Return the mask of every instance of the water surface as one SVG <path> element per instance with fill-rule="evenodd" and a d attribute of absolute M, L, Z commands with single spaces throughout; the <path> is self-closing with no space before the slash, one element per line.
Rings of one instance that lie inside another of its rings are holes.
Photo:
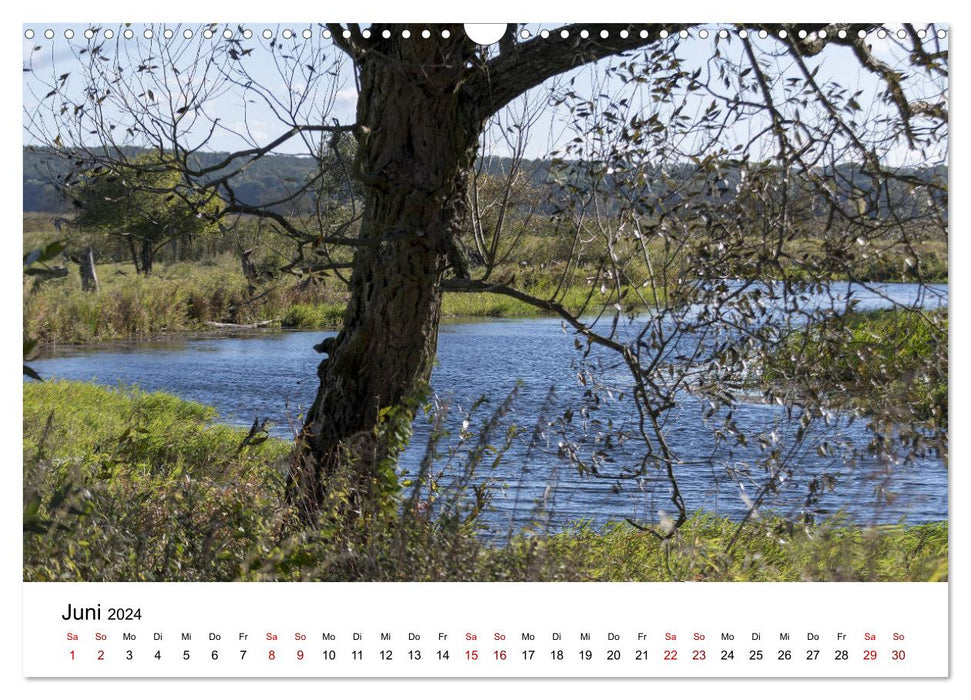
<path fill-rule="evenodd" d="M 633 443 L 617 450 L 615 463 L 605 465 L 599 476 L 581 475 L 562 457 L 556 430 L 535 431 L 570 408 L 582 405 L 584 388 L 577 383 L 580 355 L 568 330 L 555 318 L 449 323 L 440 328 L 438 365 L 432 376 L 433 391 L 451 406 L 446 424 L 453 434 L 438 445 L 440 452 L 453 445 L 465 414 L 482 396 L 488 397 L 468 420 L 474 431 L 515 388 L 518 393 L 492 442 L 501 444 L 511 423 L 523 428 L 494 468 L 489 457 L 473 479 L 493 484 L 493 511 L 488 522 L 498 531 L 531 523 L 554 527 L 585 518 L 597 523 L 625 518 L 653 521 L 663 512 L 672 513 L 666 476 L 654 470 L 636 479 L 618 478 L 637 464 L 640 454 Z M 119 344 L 100 348 L 61 347 L 31 365 L 43 376 L 164 391 L 216 407 L 222 421 L 248 427 L 256 417 L 272 419 L 271 433 L 284 438 L 293 435 L 317 388 L 316 369 L 321 357 L 311 348 L 330 332 L 282 332 L 223 337 Z M 789 459 L 795 471 L 762 506 L 791 517 L 806 511 L 807 482 L 822 473 L 836 475 L 835 488 L 811 506 L 814 513 L 824 516 L 840 512 L 860 523 L 924 522 L 947 519 L 947 469 L 940 459 L 922 459 L 895 465 L 868 457 L 848 465 L 840 455 L 821 456 L 815 449 L 823 439 L 864 447 L 871 437 L 863 421 L 838 416 Z M 757 448 L 715 442 L 697 399 L 686 393 L 666 420 L 667 439 L 682 461 L 676 471 L 687 508 L 737 518 L 743 517 L 765 480 Z M 851 290 L 861 309 L 882 308 L 893 302 L 931 306 L 946 304 L 946 285 L 921 290 L 917 285 L 888 284 Z M 609 401 L 589 416 L 594 422 L 573 421 L 568 437 L 589 450 L 598 431 L 603 436 L 608 420 L 616 426 L 632 426 L 633 410 L 629 401 Z M 783 444 L 793 432 L 780 407 L 755 402 L 738 404 L 733 416 L 743 430 L 775 429 Z M 403 471 L 416 471 L 428 441 L 429 420 L 418 417 L 412 442 L 401 462 Z M 437 468 L 446 471 L 443 482 L 464 470 L 464 450 L 449 463 L 442 457 Z M 607 367 L 604 376 L 622 386 L 625 377 L 620 369 Z M 847 286 L 834 285 L 836 292 L 846 294 Z"/>

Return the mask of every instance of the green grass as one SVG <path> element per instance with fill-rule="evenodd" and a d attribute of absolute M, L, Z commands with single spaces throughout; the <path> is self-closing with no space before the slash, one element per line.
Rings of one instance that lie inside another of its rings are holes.
<path fill-rule="evenodd" d="M 512 297 L 490 292 L 478 292 L 474 293 L 445 293 L 441 309 L 443 317 L 496 317 L 509 318 L 545 315 L 545 312 L 528 303 Z M 604 305 L 612 305 L 617 294 L 604 295 L 584 284 L 577 284 L 565 288 L 556 294 L 555 300 L 570 312 L 579 314 L 586 313 L 598 313 Z M 544 301 L 550 300 L 556 290 L 555 286 L 550 280 L 525 288 L 525 293 Z M 633 295 L 628 294 L 628 299 L 636 299 Z"/>
<path fill-rule="evenodd" d="M 24 579 L 95 581 L 353 580 L 540 580 L 743 581 L 835 580 L 868 581 L 947 580 L 947 523 L 916 526 L 861 527 L 836 521 L 804 527 L 776 519 L 750 521 L 742 528 L 735 547 L 730 549 L 738 524 L 696 513 L 673 538 L 666 541 L 622 523 L 598 529 L 584 523 L 559 534 L 521 533 L 508 544 L 486 543 L 479 535 L 479 523 L 465 511 L 444 509 L 437 517 L 408 505 L 409 490 L 401 491 L 399 507 L 348 524 L 340 474 L 329 480 L 328 498 L 317 526 L 303 529 L 285 504 L 283 472 L 290 444 L 261 436 L 246 443 L 246 432 L 218 424 L 211 408 L 163 394 L 69 382 L 24 384 Z M 426 493 L 445 493 L 445 484 L 425 484 Z"/>
<path fill-rule="evenodd" d="M 165 394 L 115 390 L 82 383 L 46 382 L 24 384 L 24 580 L 223 580 L 237 577 L 240 563 L 256 543 L 265 541 L 274 526 L 283 489 L 277 468 L 289 450 L 279 440 L 239 449 L 246 432 L 214 423 L 215 410 Z"/>
<path fill-rule="evenodd" d="M 294 304 L 288 309 L 281 322 L 282 327 L 286 328 L 307 329 L 337 328 L 341 325 L 345 308 L 345 304 L 323 302 L 316 304 Z"/>
<path fill-rule="evenodd" d="M 783 520 L 771 518 L 746 526 L 743 538 L 731 554 L 725 553 L 738 525 L 730 521 L 696 513 L 684 524 L 673 542 L 666 544 L 652 535 L 622 524 L 600 529 L 584 527 L 550 538 L 545 544 L 549 558 L 567 571 L 582 571 L 585 579 L 601 581 L 633 580 L 778 581 L 889 581 L 899 580 L 937 581 L 947 579 L 947 524 L 937 523 L 909 527 L 899 526 L 864 527 L 833 521 L 810 527 L 795 526 Z"/>

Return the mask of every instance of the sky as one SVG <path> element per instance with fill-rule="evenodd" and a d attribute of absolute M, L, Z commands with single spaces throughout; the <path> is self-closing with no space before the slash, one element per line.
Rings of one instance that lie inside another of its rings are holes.
<path fill-rule="evenodd" d="M 104 104 L 106 119 L 124 123 L 119 102 L 144 103 L 153 109 L 166 104 L 166 92 L 174 95 L 174 105 L 187 85 L 207 85 L 211 91 L 203 114 L 196 112 L 196 123 L 183 134 L 187 142 L 196 144 L 206 136 L 204 150 L 227 151 L 267 144 L 287 129 L 287 123 L 352 123 L 357 99 L 353 69 L 348 59 L 324 36 L 321 25 L 213 25 L 212 37 L 203 36 L 204 25 L 129 25 L 97 27 L 96 38 L 111 29 L 115 36 L 103 42 L 102 55 L 112 60 L 93 61 L 100 68 L 114 65 L 115 56 L 138 87 L 121 96 L 117 87 Z M 76 24 L 45 24 L 36 28 L 26 25 L 23 46 L 24 121 L 32 126 L 24 135 L 25 144 L 61 136 L 64 144 L 72 138 L 56 125 L 61 95 L 44 99 L 54 84 L 73 102 L 82 102 L 84 66 L 92 61 L 85 33 L 91 26 Z M 629 113 L 658 111 L 665 118 L 673 108 L 655 105 L 646 90 L 603 75 L 608 62 L 602 61 L 549 82 L 512 106 L 483 140 L 485 152 L 510 156 L 516 142 L 502 137 L 502 129 L 527 107 L 533 122 L 525 148 L 525 157 L 541 158 L 564 148 L 573 138 L 592 139 L 590 123 L 577 125 L 568 110 L 569 102 L 556 106 L 549 103 L 549 96 L 570 83 L 578 96 L 605 94 L 615 101 L 623 96 L 631 99 Z M 849 48 L 830 46 L 817 58 L 807 60 L 821 86 L 835 80 L 853 92 L 860 90 L 861 115 L 877 122 L 889 109 L 874 98 L 879 81 L 861 68 Z M 685 39 L 669 37 L 665 45 L 674 46 L 688 69 L 701 68 L 703 81 L 714 69 L 716 48 L 725 63 L 747 65 L 741 42 L 729 26 L 706 25 L 691 31 Z M 769 62 L 782 78 L 772 86 L 773 99 L 785 109 L 795 109 L 784 90 L 784 78 L 798 74 L 791 60 L 775 58 L 780 44 L 774 39 L 751 35 L 759 59 Z M 768 116 L 762 114 L 734 123 L 719 136 L 722 145 L 747 141 L 766 127 Z M 875 56 L 893 66 L 906 65 L 906 54 L 892 36 L 870 38 Z M 930 154 L 912 152 L 901 142 L 887 149 L 886 159 L 893 164 L 914 164 L 944 158 L 943 147 Z M 700 114 L 713 98 L 701 93 L 685 99 L 684 112 Z M 309 153 L 315 143 L 292 138 L 276 150 L 281 153 Z M 922 86 L 913 79 L 904 85 L 916 96 L 942 90 L 943 81 Z M 230 80 L 218 77 L 213 65 L 205 76 L 201 70 L 214 55 L 228 71 Z M 556 31 L 556 25 L 525 25 L 525 30 L 536 41 L 543 29 Z M 592 153 L 599 147 L 592 142 L 573 147 Z M 147 83 L 139 66 L 155 66 Z M 718 35 L 720 28 L 730 30 L 728 41 Z M 762 149 L 771 152 L 771 139 L 764 139 Z M 89 134 L 79 133 L 74 140 L 91 139 Z M 807 119 L 805 109 L 793 118 Z M 631 52 L 631 57 L 640 58 L 644 52 Z M 226 58 L 232 48 L 238 57 Z M 243 38 L 241 30 L 250 32 L 250 38 Z M 172 55 L 163 57 L 163 45 Z M 926 38 L 929 51 L 934 37 Z M 179 72 L 164 69 L 178 66 Z"/>

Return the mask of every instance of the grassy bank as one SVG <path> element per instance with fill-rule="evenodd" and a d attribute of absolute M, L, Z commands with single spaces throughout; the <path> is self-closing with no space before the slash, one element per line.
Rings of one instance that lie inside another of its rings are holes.
<path fill-rule="evenodd" d="M 342 295 L 328 285 L 308 283 L 294 278 L 285 278 L 252 292 L 236 261 L 226 256 L 210 264 L 190 263 L 160 264 L 151 277 L 138 276 L 130 264 L 99 265 L 100 292 L 83 292 L 76 271 L 64 278 L 46 281 L 36 286 L 31 279 L 25 280 L 23 317 L 25 334 L 44 343 L 81 343 L 205 330 L 209 322 L 247 324 L 264 321 L 291 322 L 302 328 L 301 308 L 315 308 L 314 323 L 321 317 L 336 322 L 344 304 Z"/>
<path fill-rule="evenodd" d="M 479 525 L 467 511 L 445 509 L 431 518 L 424 509 L 408 507 L 408 492 L 401 493 L 401 507 L 347 527 L 341 518 L 339 478 L 331 489 L 331 502 L 315 529 L 300 529 L 284 501 L 283 470 L 289 445 L 217 424 L 213 409 L 163 394 L 109 389 L 81 383 L 48 382 L 24 384 L 24 580 L 643 580 L 941 580 L 947 578 L 947 525 L 865 528 L 833 522 L 804 529 L 780 520 L 753 521 L 744 527 L 735 547 L 729 551 L 737 524 L 697 514 L 668 542 L 624 524 L 598 529 L 582 524 L 557 535 L 520 535 L 507 544 L 488 544 L 478 535 Z"/>
<path fill-rule="evenodd" d="M 151 277 L 138 276 L 130 264 L 99 265 L 100 293 L 82 291 L 79 276 L 72 264 L 70 276 L 37 284 L 31 279 L 25 280 L 23 319 L 25 335 L 44 344 L 75 344 L 147 337 L 208 330 L 211 323 L 251 324 L 269 322 L 274 326 L 291 329 L 331 329 L 340 327 L 348 294 L 335 278 L 313 281 L 286 276 L 251 290 L 235 259 L 227 254 L 210 263 L 160 263 Z M 442 309 L 442 317 L 521 317 L 542 315 L 534 306 L 510 297 L 488 293 L 445 293 Z M 566 308 L 577 311 L 588 305 L 598 311 L 606 298 L 585 284 L 567 288 L 560 301 Z M 557 289 L 545 278 L 527 287 L 525 292 L 546 299 Z"/>

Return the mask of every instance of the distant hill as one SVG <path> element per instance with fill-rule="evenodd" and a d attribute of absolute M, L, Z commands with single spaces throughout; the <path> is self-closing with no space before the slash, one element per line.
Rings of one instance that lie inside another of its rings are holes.
<path fill-rule="evenodd" d="M 253 162 L 242 172 L 233 177 L 231 183 L 238 199 L 254 207 L 289 199 L 312 175 L 318 166 L 313 159 L 305 156 L 272 154 Z M 64 200 L 56 186 L 70 174 L 71 163 L 48 148 L 24 147 L 23 152 L 23 211 L 64 212 L 70 210 L 70 203 Z M 655 206 L 676 207 L 688 191 L 692 196 L 724 202 L 745 186 L 743 174 L 737 166 L 721 165 L 717 177 L 708 172 L 702 177 L 694 176 L 694 184 L 677 192 L 667 189 L 663 182 L 692 179 L 693 165 L 667 167 L 664 176 L 659 172 L 645 200 L 652 200 Z M 852 184 L 854 195 L 862 201 L 868 199 L 867 207 L 873 213 L 886 214 L 890 200 L 909 215 L 918 213 L 927 205 L 925 193 L 913 197 L 905 184 L 893 183 L 883 192 L 872 192 L 873 181 L 854 164 L 838 165 L 838 179 Z M 532 187 L 569 197 L 566 182 L 577 178 L 576 163 L 541 160 L 524 160 L 520 165 L 521 172 L 527 173 Z M 927 168 L 909 168 L 902 172 L 914 181 L 942 185 L 947 184 L 948 172 L 946 165 Z M 507 174 L 512 163 L 509 158 L 488 157 L 480 163 L 481 172 L 492 175 Z M 201 152 L 193 155 L 195 167 L 208 167 L 218 163 L 229 154 L 216 152 Z M 286 215 L 297 205 L 310 203 L 305 194 L 304 201 L 280 203 L 269 208 Z M 552 203 L 539 208 L 546 214 L 556 210 Z M 939 199 L 947 195 L 938 191 L 933 196 Z M 607 175 L 604 180 L 609 188 L 612 176 Z"/>

